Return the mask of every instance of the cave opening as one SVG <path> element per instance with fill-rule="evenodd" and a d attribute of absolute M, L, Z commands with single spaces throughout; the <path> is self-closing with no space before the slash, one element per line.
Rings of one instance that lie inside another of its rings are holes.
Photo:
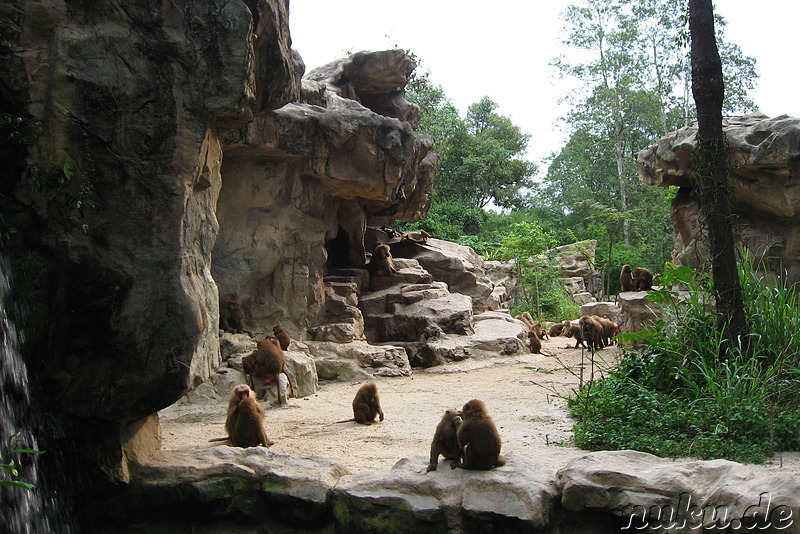
<path fill-rule="evenodd" d="M 350 246 L 350 235 L 340 226 L 339 226 L 335 237 L 326 241 L 325 247 L 327 254 L 327 259 L 326 266 L 328 270 L 347 267 L 351 266 L 349 258 Z"/>

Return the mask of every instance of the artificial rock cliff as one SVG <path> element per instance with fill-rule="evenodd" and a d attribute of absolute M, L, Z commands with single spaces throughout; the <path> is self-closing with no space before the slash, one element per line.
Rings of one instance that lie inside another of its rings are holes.
<path fill-rule="evenodd" d="M 729 148 L 727 157 L 732 184 L 732 203 L 738 219 L 740 241 L 758 259 L 763 259 L 771 271 L 777 274 L 785 273 L 790 284 L 800 280 L 800 147 L 800 119 L 784 116 L 771 118 L 759 113 L 725 119 L 723 126 Z M 676 264 L 697 267 L 707 262 L 708 252 L 701 224 L 699 202 L 692 192 L 696 186 L 695 159 L 697 127 L 693 126 L 675 131 L 660 139 L 658 143 L 637 153 L 640 180 L 649 185 L 681 187 L 672 202 L 671 213 L 675 235 L 673 260 Z"/>
<path fill-rule="evenodd" d="M 0 50 L 2 131 L 11 148 L 0 155 L 9 172 L 0 181 L 3 232 L 13 266 L 16 291 L 27 307 L 25 357 L 37 392 L 48 396 L 42 443 L 53 450 L 64 449 L 70 463 L 114 481 L 129 477 L 122 444 L 144 424 L 138 421 L 175 402 L 188 389 L 206 380 L 220 363 L 218 300 L 220 292 L 239 291 L 256 331 L 281 321 L 299 339 L 324 306 L 324 272 L 335 265 L 363 265 L 365 225 L 425 216 L 436 163 L 432 139 L 415 133 L 420 109 L 404 100 L 404 86 L 415 65 L 402 51 L 357 54 L 312 73 L 301 83 L 304 65 L 290 44 L 287 0 L 92 3 L 11 0 L 0 5 L 3 42 Z M 22 125 L 34 134 L 21 141 Z"/>

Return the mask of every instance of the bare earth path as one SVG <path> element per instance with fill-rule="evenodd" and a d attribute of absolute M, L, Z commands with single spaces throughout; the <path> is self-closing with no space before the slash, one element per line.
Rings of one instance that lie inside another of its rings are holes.
<path fill-rule="evenodd" d="M 512 358 L 478 361 L 468 360 L 425 370 L 414 370 L 411 377 L 376 379 L 386 420 L 367 426 L 350 422 L 337 424 L 336 421 L 352 417 L 351 401 L 361 383 L 321 382 L 317 394 L 306 398 L 290 398 L 288 407 L 268 409 L 265 424 L 268 436 L 275 442 L 271 451 L 303 456 L 324 456 L 335 460 L 354 473 L 389 468 L 401 458 L 429 455 L 430 444 L 435 428 L 445 408 L 459 408 L 472 398 L 483 400 L 501 435 L 503 452 L 513 452 L 554 468 L 563 467 L 573 458 L 587 453 L 571 444 L 573 422 L 567 414 L 565 398 L 578 384 L 582 358 L 584 362 L 584 376 L 587 380 L 592 366 L 587 352 L 572 348 L 574 340 L 566 338 L 543 340 L 543 350 L 555 356 L 531 355 Z M 163 437 L 162 450 L 173 451 L 220 446 L 207 440 L 225 435 L 224 424 L 227 399 L 211 404 L 175 405 L 160 412 Z M 800 472 L 800 453 L 786 453 L 761 466 L 753 466 L 760 471 Z M 618 354 L 616 347 L 607 347 L 597 355 L 612 364 Z M 595 361 L 595 372 L 609 365 L 605 362 Z"/>

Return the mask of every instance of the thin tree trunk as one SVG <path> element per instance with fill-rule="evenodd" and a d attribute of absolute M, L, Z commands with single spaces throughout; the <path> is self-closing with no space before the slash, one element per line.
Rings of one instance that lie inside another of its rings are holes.
<path fill-rule="evenodd" d="M 734 341 L 746 331 L 741 285 L 738 274 L 734 232 L 735 218 L 731 208 L 728 175 L 726 163 L 726 145 L 722 124 L 722 108 L 724 93 L 721 62 L 715 38 L 712 0 L 689 0 L 692 70 L 692 90 L 698 114 L 698 146 L 699 162 L 696 188 L 700 194 L 701 208 L 708 231 L 717 311 L 720 327 L 724 329 L 724 339 Z"/>

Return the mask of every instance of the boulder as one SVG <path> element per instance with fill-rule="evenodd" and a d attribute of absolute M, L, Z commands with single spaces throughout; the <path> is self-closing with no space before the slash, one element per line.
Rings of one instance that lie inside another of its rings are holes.
<path fill-rule="evenodd" d="M 433 337 L 418 347 L 414 354 L 414 366 L 431 367 L 469 358 L 482 359 L 529 353 L 528 340 L 527 336 L 529 329 L 523 322 L 512 318 L 508 313 L 496 312 L 484 312 L 475 316 L 475 332 L 468 335 L 455 335 L 441 334 Z"/>
<path fill-rule="evenodd" d="M 345 468 L 328 459 L 317 457 L 302 457 L 272 452 L 264 447 L 240 448 L 222 445 L 180 453 L 165 453 L 159 462 L 134 467 L 134 482 L 124 496 L 118 500 L 106 499 L 101 515 L 113 515 L 120 524 L 142 521 L 170 520 L 183 511 L 196 515 L 200 509 L 205 516 L 234 518 L 237 522 L 250 524 L 276 520 L 286 524 L 312 525 L 325 522 L 329 513 L 328 504 L 329 493 L 341 477 L 349 474 Z"/>
<path fill-rule="evenodd" d="M 315 342 L 309 341 L 307 345 L 310 352 L 314 359 L 321 379 L 336 378 L 347 379 L 363 376 L 364 371 L 369 376 L 410 376 L 411 369 L 406 352 L 404 348 L 390 345 L 371 345 L 363 341 L 357 341 L 349 343 Z M 347 366 L 340 363 L 347 362 Z M 332 365 L 331 362 L 339 362 Z"/>
<path fill-rule="evenodd" d="M 558 494 L 554 481 L 554 471 L 516 455 L 508 455 L 506 466 L 487 471 L 469 471 L 461 469 L 450 469 L 449 462 L 441 462 L 438 470 L 426 473 L 427 458 L 415 457 L 401 460 L 388 470 L 343 476 L 333 490 L 333 506 L 337 531 L 346 532 L 480 532 L 493 531 L 516 532 L 536 532 L 549 526 L 555 514 Z"/>
<path fill-rule="evenodd" d="M 620 333 L 637 332 L 651 328 L 652 324 L 660 318 L 660 306 L 647 299 L 647 291 L 620 292 L 616 300 L 621 312 Z"/>
<path fill-rule="evenodd" d="M 494 286 L 484 271 L 482 258 L 476 254 L 472 248 L 443 240 L 430 238 L 425 245 L 414 245 L 413 259 L 417 260 L 423 269 L 431 274 L 434 281 L 445 282 L 452 293 L 457 293 L 469 296 L 472 300 L 475 311 L 480 312 L 485 310 Z M 399 257 L 404 256 L 395 253 L 396 246 L 392 246 L 393 254 Z"/>
<path fill-rule="evenodd" d="M 466 335 L 473 332 L 473 301 L 467 295 L 453 293 L 440 298 L 419 300 L 415 302 L 395 304 L 391 313 L 376 316 L 378 323 L 378 337 L 382 340 L 416 341 L 422 338 L 433 328 L 448 333 Z"/>
<path fill-rule="evenodd" d="M 800 210 L 800 187 L 790 178 L 798 174 L 797 154 L 800 149 L 800 119 L 783 115 L 772 118 L 760 113 L 723 119 L 723 127 L 729 149 L 727 160 L 732 184 L 732 202 L 741 229 L 740 236 L 745 246 L 756 258 L 763 259 L 774 274 L 786 274 L 789 283 L 800 281 L 800 242 L 795 238 Z M 708 253 L 704 242 L 707 238 L 701 229 L 698 203 L 691 193 L 695 180 L 695 167 L 697 140 L 697 126 L 691 126 L 669 133 L 654 145 L 636 154 L 640 180 L 648 185 L 681 187 L 672 203 L 671 212 L 675 235 L 675 247 L 673 251 L 673 264 L 697 267 L 708 263 Z"/>
<path fill-rule="evenodd" d="M 661 531 L 695 532 L 704 529 L 747 531 L 771 528 L 770 533 L 796 527 L 793 520 L 800 514 L 800 481 L 789 475 L 775 475 L 768 478 L 757 477 L 747 466 L 726 460 L 700 461 L 677 461 L 635 451 L 602 451 L 576 458 L 558 472 L 558 483 L 561 489 L 561 505 L 565 513 L 601 512 L 619 517 L 618 525 L 641 530 L 648 527 Z"/>

